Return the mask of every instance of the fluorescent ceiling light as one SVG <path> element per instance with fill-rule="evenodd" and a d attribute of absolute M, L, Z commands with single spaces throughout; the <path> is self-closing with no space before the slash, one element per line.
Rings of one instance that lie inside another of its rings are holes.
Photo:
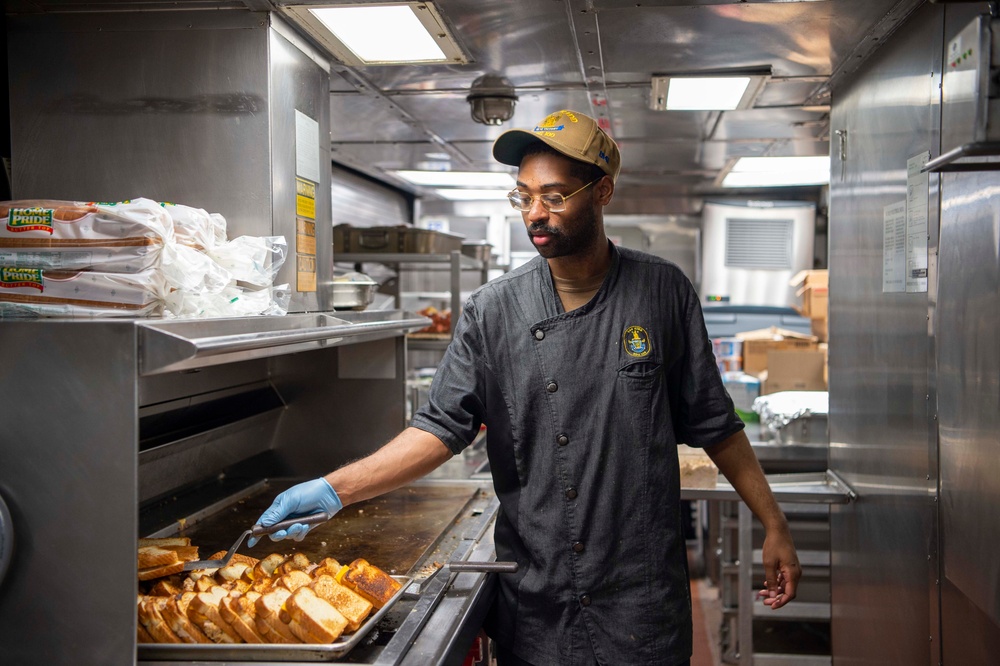
<path fill-rule="evenodd" d="M 751 108 L 769 76 L 765 74 L 743 74 L 730 76 L 715 75 L 709 76 L 655 76 L 652 80 L 651 108 L 655 110 L 702 111 L 721 111 Z"/>
<path fill-rule="evenodd" d="M 459 201 L 498 200 L 506 200 L 508 190 L 494 189 L 456 189 L 440 188 L 433 191 L 445 199 Z"/>
<path fill-rule="evenodd" d="M 450 171 L 415 171 L 402 170 L 393 172 L 398 176 L 411 183 L 423 186 L 445 186 L 454 187 L 505 188 L 505 192 L 515 187 L 516 183 L 514 179 L 510 174 L 502 172 L 472 172 Z"/>
<path fill-rule="evenodd" d="M 451 36 L 446 24 L 431 2 L 398 2 L 381 4 L 363 4 L 326 6 L 306 5 L 287 7 L 284 11 L 328 48 L 339 60 L 352 65 L 386 65 L 418 63 L 467 63 L 468 59 Z"/>
<path fill-rule="evenodd" d="M 737 160 L 723 177 L 721 183 L 722 187 L 768 187 L 791 186 L 820 185 L 829 183 L 830 169 L 830 156 L 807 156 L 805 157 L 744 157 Z"/>

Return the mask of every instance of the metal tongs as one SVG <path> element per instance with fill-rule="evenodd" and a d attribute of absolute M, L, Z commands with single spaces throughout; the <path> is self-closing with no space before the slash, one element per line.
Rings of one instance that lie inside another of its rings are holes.
<path fill-rule="evenodd" d="M 266 527 L 256 524 L 241 534 L 235 542 L 221 559 L 214 559 L 186 562 L 183 569 L 185 571 L 222 568 L 228 564 L 243 541 L 249 536 L 260 537 L 288 528 L 296 524 L 312 525 L 326 522 L 333 518 L 331 514 L 324 512 L 315 514 L 288 519 Z"/>

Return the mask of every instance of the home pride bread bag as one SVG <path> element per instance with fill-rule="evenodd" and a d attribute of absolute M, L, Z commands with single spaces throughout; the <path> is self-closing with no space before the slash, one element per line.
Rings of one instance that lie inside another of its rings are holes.
<path fill-rule="evenodd" d="M 169 214 L 155 201 L 141 198 L 119 203 L 89 203 L 43 200 L 23 200 L 0 203 L 0 265 L 51 270 L 90 270 L 118 273 L 137 273 L 155 265 L 164 246 L 174 240 L 174 224 Z"/>

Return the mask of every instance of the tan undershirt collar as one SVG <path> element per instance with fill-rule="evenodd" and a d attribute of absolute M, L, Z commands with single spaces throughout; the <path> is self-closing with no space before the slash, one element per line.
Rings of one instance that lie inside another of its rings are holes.
<path fill-rule="evenodd" d="M 566 312 L 574 310 L 588 303 L 601 287 L 608 271 L 606 270 L 599 274 L 580 279 L 566 279 L 552 275 L 555 289 Z"/>

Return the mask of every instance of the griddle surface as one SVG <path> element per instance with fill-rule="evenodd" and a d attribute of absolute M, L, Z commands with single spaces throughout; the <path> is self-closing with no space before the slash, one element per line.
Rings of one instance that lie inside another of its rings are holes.
<path fill-rule="evenodd" d="M 348 506 L 327 523 L 314 528 L 302 542 L 287 540 L 275 542 L 265 537 L 252 549 L 243 544 L 237 552 L 261 559 L 271 553 L 291 554 L 302 551 L 314 562 L 330 556 L 345 564 L 362 557 L 391 574 L 406 575 L 476 494 L 479 489 L 460 485 L 417 484 L 401 488 L 376 498 Z M 278 493 L 291 486 L 293 482 L 272 481 L 266 489 L 259 494 L 239 502 L 181 532 L 199 547 L 200 557 L 204 559 L 221 550 L 226 551 L 243 530 L 247 530 L 268 507 Z"/>

